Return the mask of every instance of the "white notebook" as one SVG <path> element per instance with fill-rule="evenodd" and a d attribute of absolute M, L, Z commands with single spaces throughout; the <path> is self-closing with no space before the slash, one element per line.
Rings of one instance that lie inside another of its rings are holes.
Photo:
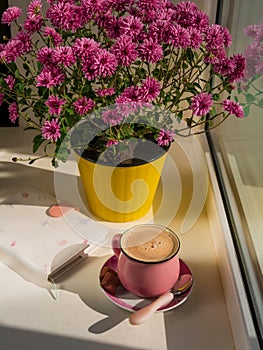
<path fill-rule="evenodd" d="M 47 279 L 51 277 L 53 279 L 86 257 L 88 253 L 106 240 L 106 236 L 108 231 L 106 227 L 98 223 L 87 216 L 74 209 L 69 210 L 60 217 L 56 218 L 48 216 L 48 201 L 45 195 L 40 196 L 35 202 L 36 194 L 31 193 L 27 196 L 24 191 L 22 200 L 23 204 L 0 204 L 0 249 L 11 255 L 29 268 L 43 275 Z M 44 205 L 35 205 L 36 201 L 39 204 L 46 204 Z"/>

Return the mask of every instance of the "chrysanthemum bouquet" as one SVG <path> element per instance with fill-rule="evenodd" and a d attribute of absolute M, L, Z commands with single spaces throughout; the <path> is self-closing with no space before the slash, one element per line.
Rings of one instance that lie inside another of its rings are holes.
<path fill-rule="evenodd" d="M 18 29 L 17 35 L 0 46 L 0 62 L 8 67 L 9 73 L 0 78 L 0 103 L 4 100 L 9 103 L 10 120 L 14 122 L 20 116 L 26 120 L 28 129 L 35 129 L 37 133 L 33 140 L 33 152 L 43 147 L 44 155 L 51 153 L 53 166 L 58 158 L 66 158 L 67 150 L 59 153 L 60 145 L 70 129 L 82 118 L 90 119 L 93 125 L 101 125 L 110 127 L 103 144 L 98 146 L 101 152 L 129 137 L 137 137 L 141 139 L 150 134 L 159 146 L 168 146 L 176 135 L 187 130 L 188 134 L 199 133 L 217 126 L 230 115 L 243 118 L 243 110 L 238 102 L 229 98 L 236 81 L 243 77 L 245 60 L 240 53 L 227 58 L 226 50 L 231 44 L 231 36 L 227 29 L 215 24 L 210 24 L 208 16 L 193 3 L 189 1 L 173 5 L 167 0 L 47 0 L 48 10 L 44 11 L 40 0 L 34 0 L 29 4 L 25 22 L 20 24 L 21 9 L 14 6 L 7 9 L 2 15 L 2 23 L 9 25 L 14 22 Z M 153 120 L 144 127 L 127 126 L 128 117 L 135 121 L 141 106 L 149 110 L 147 115 Z M 151 106 L 162 106 L 163 114 L 151 113 Z M 182 130 L 174 127 L 174 119 L 186 121 L 182 126 Z M 159 126 L 152 129 L 153 123 Z"/>
<path fill-rule="evenodd" d="M 238 92 L 245 97 L 245 101 L 240 104 L 244 107 L 244 114 L 247 116 L 250 112 L 250 108 L 253 106 L 257 108 L 263 108 L 263 23 L 248 25 L 244 30 L 244 33 L 251 39 L 251 43 L 247 46 L 245 50 L 244 55 L 246 59 L 246 67 L 244 77 L 238 84 Z"/>

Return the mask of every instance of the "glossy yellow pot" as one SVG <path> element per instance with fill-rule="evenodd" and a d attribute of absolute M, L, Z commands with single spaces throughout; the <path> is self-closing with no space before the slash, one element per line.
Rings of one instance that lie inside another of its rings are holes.
<path fill-rule="evenodd" d="M 91 210 L 96 216 L 106 221 L 117 222 L 124 222 L 136 220 L 147 214 L 151 207 L 158 184 L 166 156 L 166 154 L 162 154 L 160 157 L 148 163 L 139 165 L 129 166 L 117 166 L 117 167 L 99 164 L 80 157 L 78 163 L 80 173 L 82 182 L 88 203 Z"/>

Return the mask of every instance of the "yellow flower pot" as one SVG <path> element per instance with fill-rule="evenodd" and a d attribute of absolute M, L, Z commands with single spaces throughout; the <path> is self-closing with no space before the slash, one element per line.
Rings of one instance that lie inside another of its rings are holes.
<path fill-rule="evenodd" d="M 162 154 L 159 158 L 145 164 L 130 166 L 115 166 L 102 165 L 86 159 L 79 157 L 78 164 L 82 182 L 88 203 L 91 210 L 96 216 L 106 221 L 117 222 L 124 222 L 136 220 L 147 214 L 151 207 L 158 184 L 166 156 L 166 154 Z"/>

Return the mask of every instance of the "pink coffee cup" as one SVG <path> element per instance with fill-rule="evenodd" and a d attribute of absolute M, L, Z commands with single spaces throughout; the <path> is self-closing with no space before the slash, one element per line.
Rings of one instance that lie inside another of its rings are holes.
<path fill-rule="evenodd" d="M 117 270 L 119 278 L 123 286 L 130 292 L 142 297 L 153 297 L 161 295 L 171 289 L 176 282 L 179 276 L 180 268 L 178 253 L 180 246 L 180 241 L 176 234 L 171 230 L 161 225 L 149 224 L 133 226 L 122 234 L 116 234 L 112 240 L 112 247 L 115 255 L 118 259 Z"/>

